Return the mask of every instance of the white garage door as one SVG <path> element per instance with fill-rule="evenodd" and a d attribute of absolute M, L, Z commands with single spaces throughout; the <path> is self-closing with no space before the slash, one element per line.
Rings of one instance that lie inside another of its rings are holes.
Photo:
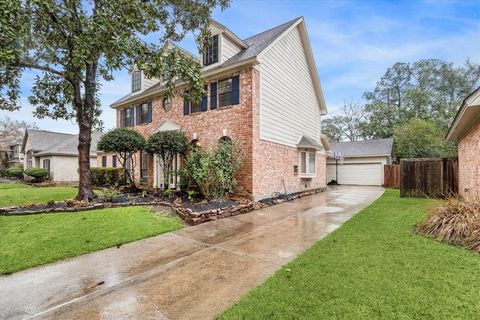
<path fill-rule="evenodd" d="M 383 178 L 384 172 L 382 163 L 371 163 L 351 164 L 347 164 L 343 163 L 345 164 L 338 165 L 338 184 L 357 185 L 383 185 Z M 327 182 L 336 179 L 335 164 L 327 164 Z"/>

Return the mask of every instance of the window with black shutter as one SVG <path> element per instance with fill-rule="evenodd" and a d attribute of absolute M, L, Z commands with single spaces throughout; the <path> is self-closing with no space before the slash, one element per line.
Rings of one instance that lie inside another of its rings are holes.
<path fill-rule="evenodd" d="M 136 112 L 136 125 L 139 125 L 149 123 L 152 121 L 152 106 L 151 102 L 147 102 L 149 103 L 144 103 L 135 107 Z"/>
<path fill-rule="evenodd" d="M 219 93 L 219 107 L 234 105 L 239 104 L 239 76 L 234 77 L 230 78 L 219 81 L 218 85 Z"/>
<path fill-rule="evenodd" d="M 215 63 L 218 62 L 219 54 L 218 35 L 214 35 L 211 40 L 211 44 L 206 48 L 204 53 L 203 56 L 203 62 L 204 66 L 207 66 Z"/>
<path fill-rule="evenodd" d="M 184 98 L 184 115 L 192 114 L 195 113 L 204 112 L 208 110 L 208 100 L 207 96 L 208 88 L 207 86 L 204 87 L 205 93 L 199 102 L 191 101 L 190 100 L 187 96 L 188 96 L 188 91 L 186 91 L 186 95 Z"/>
<path fill-rule="evenodd" d="M 134 121 L 133 123 L 134 117 L 134 108 L 127 108 L 129 109 L 125 109 L 124 112 L 123 127 L 133 127 Z"/>

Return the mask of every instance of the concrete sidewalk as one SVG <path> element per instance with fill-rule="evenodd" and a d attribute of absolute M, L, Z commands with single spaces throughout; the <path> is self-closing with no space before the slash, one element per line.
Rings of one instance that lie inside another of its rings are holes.
<path fill-rule="evenodd" d="M 0 319 L 40 318 L 51 319 L 211 319 L 236 302 L 243 295 L 260 284 L 282 266 L 317 241 L 337 228 L 352 216 L 375 200 L 384 192 L 380 187 L 339 187 L 323 193 L 299 199 L 243 215 L 185 228 L 179 231 L 100 251 L 6 276 L 0 278 Z"/>

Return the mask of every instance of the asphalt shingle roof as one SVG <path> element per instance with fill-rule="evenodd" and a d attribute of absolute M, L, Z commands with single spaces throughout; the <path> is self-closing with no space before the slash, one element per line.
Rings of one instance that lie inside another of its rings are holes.
<path fill-rule="evenodd" d="M 34 153 L 36 156 L 45 155 L 65 155 L 78 156 L 78 135 L 69 134 L 40 130 L 28 130 L 28 135 L 31 142 L 32 149 L 39 152 Z M 92 138 L 90 155 L 95 156 L 96 154 L 98 141 L 103 134 L 100 132 L 92 132 Z"/>
<path fill-rule="evenodd" d="M 210 70 L 220 69 L 236 63 L 248 60 L 257 56 L 290 27 L 296 23 L 302 17 L 300 17 L 275 27 L 243 40 L 248 46 L 248 48 L 244 49 L 220 65 Z M 130 93 L 113 103 L 114 104 L 118 104 L 127 101 L 136 96 L 145 96 L 154 91 L 162 87 L 162 83 L 158 81 L 158 83 L 139 93 Z"/>
<path fill-rule="evenodd" d="M 70 134 L 41 130 L 32 129 L 28 129 L 27 134 L 31 144 L 32 150 L 39 151 L 47 149 L 66 140 L 67 139 L 72 137 L 75 135 Z"/>
<path fill-rule="evenodd" d="M 62 142 L 40 152 L 35 155 L 45 155 L 49 154 L 56 155 L 54 154 L 63 155 L 67 155 L 78 156 L 78 150 L 77 148 L 78 144 L 78 135 L 74 135 L 66 139 Z M 90 153 L 91 156 L 95 156 L 97 151 L 97 144 L 102 134 L 101 132 L 93 132 L 92 137 Z"/>
<path fill-rule="evenodd" d="M 332 143 L 332 152 L 341 152 L 343 156 L 349 157 L 352 156 L 363 156 L 384 155 L 388 155 L 392 154 L 393 148 L 393 138 L 385 138 L 387 139 L 369 140 L 364 140 L 351 142 L 351 141 L 342 142 L 338 142 Z"/>
<path fill-rule="evenodd" d="M 324 149 L 322 145 L 318 142 L 313 139 L 313 138 L 303 135 L 297 145 L 297 147 L 315 148 L 321 150 L 323 150 Z"/>

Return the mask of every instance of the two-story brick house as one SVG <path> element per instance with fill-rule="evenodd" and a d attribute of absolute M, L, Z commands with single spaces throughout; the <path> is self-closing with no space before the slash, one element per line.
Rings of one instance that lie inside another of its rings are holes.
<path fill-rule="evenodd" d="M 130 127 L 147 138 L 154 132 L 164 130 L 181 130 L 195 147 L 213 148 L 221 138 L 228 137 L 240 145 L 244 153 L 242 166 L 238 173 L 239 186 L 256 199 L 271 197 L 274 193 L 295 192 L 326 187 L 326 158 L 330 148 L 326 137 L 321 134 L 321 116 L 327 113 L 326 107 L 305 24 L 303 17 L 291 21 L 246 39 L 242 40 L 227 28 L 215 21 L 211 20 L 212 46 L 199 60 L 203 65 L 208 94 L 197 104 L 184 100 L 180 93 L 188 88 L 180 85 L 172 98 L 164 98 L 162 83 L 157 80 L 147 79 L 138 71 L 132 73 L 132 92 L 111 105 L 117 112 L 117 127 Z M 164 183 L 158 157 L 142 153 L 136 157 L 136 177 L 155 187 L 162 187 Z M 98 154 L 98 166 L 112 166 L 111 155 Z M 174 188 L 179 179 L 173 176 L 169 183 Z M 179 158 L 174 169 L 182 164 Z"/>

